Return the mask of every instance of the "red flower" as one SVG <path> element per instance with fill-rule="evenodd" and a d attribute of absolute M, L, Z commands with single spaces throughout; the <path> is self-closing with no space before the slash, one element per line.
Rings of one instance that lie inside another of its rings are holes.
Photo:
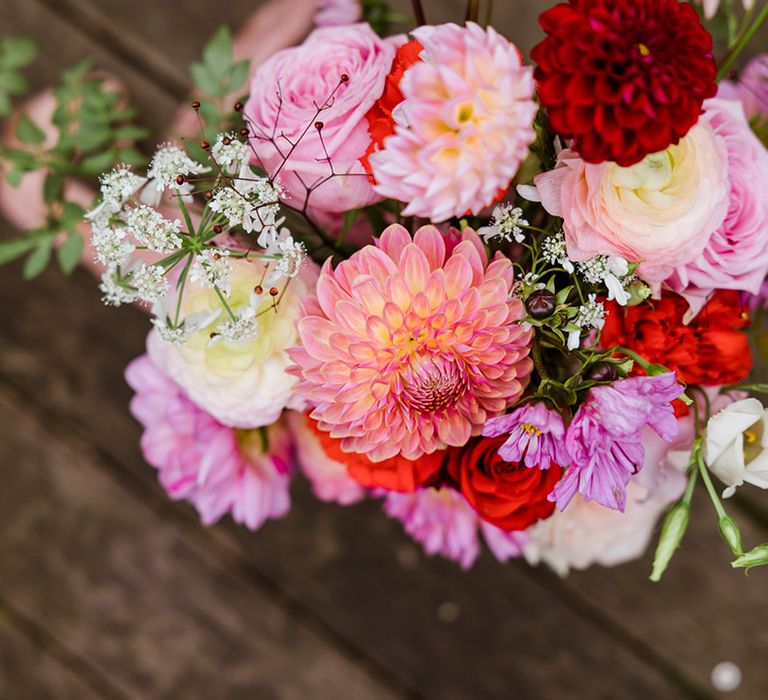
<path fill-rule="evenodd" d="M 516 531 L 525 529 L 532 524 L 551 515 L 556 505 L 546 499 L 562 476 L 562 468 L 553 464 L 546 470 L 526 467 L 520 463 L 504 461 L 498 454 L 498 450 L 506 441 L 507 435 L 496 438 L 472 438 L 464 448 L 450 449 L 447 454 L 447 471 L 471 505 L 483 519 L 506 531 Z"/>
<path fill-rule="evenodd" d="M 406 70 L 416 63 L 419 59 L 423 46 L 418 40 L 413 39 L 398 48 L 389 74 L 386 79 L 384 91 L 382 95 L 366 115 L 372 140 L 367 151 L 360 160 L 367 172 L 372 175 L 372 170 L 369 163 L 369 157 L 376 150 L 383 147 L 384 140 L 395 132 L 395 127 L 392 112 L 404 99 L 399 85 Z"/>
<path fill-rule="evenodd" d="M 610 302 L 606 304 L 607 316 L 601 339 L 602 347 L 623 346 L 633 350 L 649 362 L 661 364 L 676 372 L 679 379 L 686 384 L 717 385 L 737 383 L 750 373 L 752 361 L 747 335 L 741 330 L 749 324 L 748 314 L 741 305 L 738 292 L 721 290 L 716 292 L 690 324 L 683 324 L 683 316 L 688 307 L 687 302 L 677 294 L 665 293 L 660 301 L 649 301 L 634 307 L 622 307 Z M 636 373 L 643 371 L 636 366 Z"/>
<path fill-rule="evenodd" d="M 712 38 L 702 25 L 694 8 L 677 0 L 570 0 L 570 4 L 561 3 L 543 13 L 539 20 L 548 36 L 533 49 L 531 56 L 538 65 L 536 72 L 541 103 L 547 112 L 552 129 L 562 136 L 575 139 L 573 146 L 587 162 L 596 163 L 611 160 L 625 167 L 637 162 L 648 154 L 661 151 L 678 142 L 698 120 L 704 100 L 715 95 L 716 89 Z"/>
<path fill-rule="evenodd" d="M 425 455 L 414 461 L 398 456 L 379 462 L 373 462 L 364 454 L 342 452 L 340 445 L 341 441 L 330 436 L 328 432 L 318 429 L 316 421 L 310 419 L 309 423 L 316 433 L 324 451 L 329 458 L 346 466 L 349 476 L 366 488 L 382 488 L 393 491 L 404 492 L 413 492 L 418 488 L 431 482 L 437 477 L 446 454 L 444 450 Z"/>

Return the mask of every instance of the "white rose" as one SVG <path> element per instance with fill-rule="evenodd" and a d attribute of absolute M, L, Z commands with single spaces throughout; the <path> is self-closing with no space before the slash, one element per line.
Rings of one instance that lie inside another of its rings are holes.
<path fill-rule="evenodd" d="M 768 412 L 756 398 L 748 398 L 731 404 L 713 416 L 708 420 L 704 450 L 704 457 L 709 469 L 727 486 L 722 497 L 729 497 L 735 493 L 736 488 L 746 482 L 764 489 L 768 488 Z"/>

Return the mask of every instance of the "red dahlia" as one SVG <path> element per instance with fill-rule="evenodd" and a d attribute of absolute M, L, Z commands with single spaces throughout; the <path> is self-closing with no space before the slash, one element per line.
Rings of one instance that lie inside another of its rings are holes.
<path fill-rule="evenodd" d="M 507 462 L 499 456 L 498 451 L 509 436 L 505 435 L 497 438 L 480 437 L 471 439 L 464 447 L 448 449 L 446 457 L 446 469 L 470 504 L 483 519 L 506 531 L 522 531 L 537 521 L 551 516 L 556 504 L 547 499 L 564 472 L 559 465 L 553 464 L 545 470 L 525 466 L 517 462 Z"/>
<path fill-rule="evenodd" d="M 536 70 L 541 104 L 546 109 L 552 129 L 563 137 L 574 139 L 573 146 L 586 162 L 597 163 L 609 160 L 627 167 L 679 141 L 698 120 L 703 101 L 716 93 L 716 69 L 711 36 L 702 25 L 694 8 L 677 0 L 570 0 L 569 4 L 561 3 L 542 14 L 539 20 L 548 36 L 533 49 L 531 56 L 538 65 Z"/>
<path fill-rule="evenodd" d="M 738 291 L 721 291 L 716 292 L 690 324 L 684 325 L 683 317 L 688 308 L 687 302 L 677 294 L 665 293 L 661 300 L 650 301 L 633 307 L 621 307 L 613 302 L 606 304 L 606 321 L 601 337 L 603 347 L 623 346 L 633 350 L 649 362 L 661 364 L 676 372 L 679 379 L 687 384 L 718 385 L 737 383 L 750 373 L 752 361 L 747 335 L 742 329 L 749 324 L 748 316 L 741 304 Z"/>

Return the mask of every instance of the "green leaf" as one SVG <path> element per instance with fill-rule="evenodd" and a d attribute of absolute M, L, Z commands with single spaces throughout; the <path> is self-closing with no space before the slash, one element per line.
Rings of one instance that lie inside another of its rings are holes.
<path fill-rule="evenodd" d="M 205 47 L 203 53 L 203 60 L 205 64 L 215 76 L 222 76 L 231 68 L 233 61 L 232 57 L 233 49 L 233 42 L 231 32 L 227 26 L 224 25 L 219 28 Z"/>
<path fill-rule="evenodd" d="M 81 259 L 84 248 L 84 241 L 81 235 L 76 232 L 71 232 L 65 241 L 56 251 L 59 265 L 63 273 L 67 275 L 72 273 L 77 266 Z"/>
<path fill-rule="evenodd" d="M 245 84 L 248 78 L 250 71 L 250 61 L 247 60 L 237 63 L 231 68 L 228 88 L 228 92 L 231 93 L 241 89 Z"/>
<path fill-rule="evenodd" d="M 15 71 L 11 71 L 7 72 L 0 72 L 0 90 L 6 93 L 13 94 L 24 94 L 28 89 L 28 83 L 22 74 Z"/>
<path fill-rule="evenodd" d="M 0 50 L 2 53 L 2 66 L 6 68 L 16 68 L 23 67 L 31 63 L 36 57 L 38 50 L 37 43 L 32 39 L 25 37 L 6 37 L 2 42 Z"/>
<path fill-rule="evenodd" d="M 0 92 L 0 117 L 4 117 L 10 114 L 12 110 L 12 103 L 9 97 L 4 93 Z"/>
<path fill-rule="evenodd" d="M 62 175 L 55 173 L 49 173 L 45 179 L 43 189 L 44 201 L 48 204 L 55 202 L 60 201 L 63 196 L 64 184 L 64 178 Z"/>
<path fill-rule="evenodd" d="M 0 242 L 0 265 L 8 263 L 19 257 L 36 246 L 39 242 L 33 238 L 23 238 L 13 240 Z"/>
<path fill-rule="evenodd" d="M 60 223 L 61 228 L 68 231 L 77 227 L 83 220 L 86 211 L 78 204 L 68 201 L 64 203 Z"/>
<path fill-rule="evenodd" d="M 37 246 L 27 258 L 22 273 L 25 280 L 30 280 L 42 273 L 50 262 L 53 238 L 52 236 L 38 241 Z"/>
<path fill-rule="evenodd" d="M 115 162 L 115 158 L 112 152 L 108 151 L 103 153 L 99 153 L 88 157 L 83 160 L 80 167 L 85 174 L 92 175 L 98 175 L 109 169 Z"/>
<path fill-rule="evenodd" d="M 221 96 L 221 86 L 217 78 L 209 69 L 206 65 L 198 63 L 190 65 L 190 71 L 196 88 L 204 94 L 216 97 Z"/>
<path fill-rule="evenodd" d="M 18 188 L 20 185 L 24 176 L 24 173 L 18 170 L 9 170 L 6 174 L 6 178 L 7 182 L 12 186 L 10 187 Z"/>
<path fill-rule="evenodd" d="M 16 128 L 16 135 L 20 142 L 31 144 L 38 145 L 44 142 L 45 138 L 45 134 L 32 120 L 27 114 L 22 114 Z"/>
<path fill-rule="evenodd" d="M 124 139 L 134 141 L 140 140 L 146 138 L 149 132 L 144 128 L 134 125 L 127 125 L 116 128 L 113 135 L 117 139 Z"/>

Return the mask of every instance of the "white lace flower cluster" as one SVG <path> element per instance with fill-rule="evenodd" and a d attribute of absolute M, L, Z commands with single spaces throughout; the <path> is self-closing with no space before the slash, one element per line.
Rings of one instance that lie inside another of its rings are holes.
<path fill-rule="evenodd" d="M 494 238 L 498 238 L 507 242 L 514 240 L 519 243 L 523 242 L 525 238 L 522 227 L 526 227 L 530 224 L 523 216 L 523 210 L 520 208 L 508 203 L 502 203 L 495 207 L 492 214 L 492 219 L 489 226 L 479 228 L 477 232 L 487 242 Z"/>
<path fill-rule="evenodd" d="M 204 328 L 213 346 L 220 343 L 237 344 L 255 339 L 259 329 L 258 315 L 276 307 L 283 293 L 276 286 L 298 275 L 307 256 L 303 244 L 295 240 L 280 217 L 279 188 L 249 168 L 249 146 L 230 134 L 220 134 L 209 151 L 214 168 L 201 165 L 175 144 L 163 144 L 154 155 L 145 178 L 136 174 L 125 164 L 101 177 L 101 201 L 87 216 L 92 225 L 92 244 L 95 257 L 106 269 L 100 284 L 104 303 L 115 306 L 136 301 L 152 305 L 156 317 L 153 322 L 162 341 L 182 346 L 196 333 Z M 263 265 L 258 284 L 243 299 L 241 291 L 233 291 L 233 265 Z M 197 314 L 190 306 L 184 318 L 182 297 L 187 290 L 211 290 L 221 308 Z M 222 246 L 220 235 L 225 227 L 259 235 L 253 246 Z M 194 205 L 194 188 L 188 179 L 207 172 L 211 175 L 197 178 L 203 191 L 214 192 Z M 169 206 L 177 205 L 180 217 L 167 216 Z M 162 208 L 158 207 L 167 189 L 172 193 Z"/>
<path fill-rule="evenodd" d="M 571 320 L 571 325 L 577 327 L 569 331 L 567 344 L 568 350 L 574 350 L 578 348 L 581 342 L 581 335 L 584 330 L 592 329 L 601 330 L 605 322 L 605 309 L 603 304 L 596 300 L 596 294 L 589 294 L 586 303 L 579 306 L 576 316 Z"/>

